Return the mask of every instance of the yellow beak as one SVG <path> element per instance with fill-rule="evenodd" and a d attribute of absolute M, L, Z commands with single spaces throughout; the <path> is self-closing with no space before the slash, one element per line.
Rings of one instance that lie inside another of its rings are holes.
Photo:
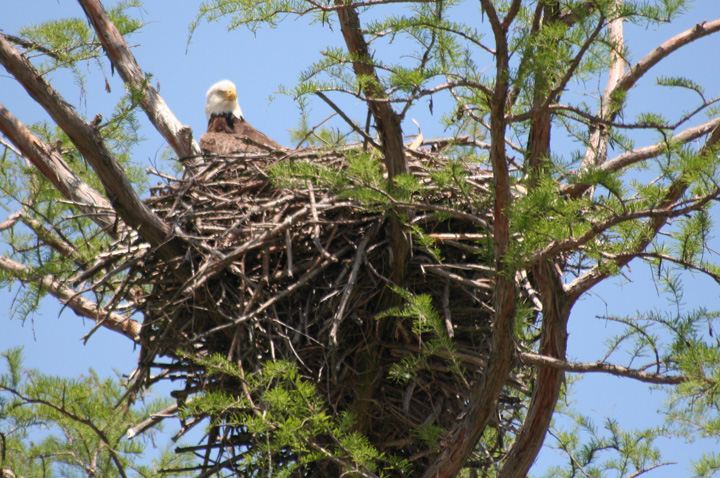
<path fill-rule="evenodd" d="M 237 97 L 237 94 L 235 90 L 233 89 L 226 91 L 226 97 L 228 100 L 235 101 Z"/>

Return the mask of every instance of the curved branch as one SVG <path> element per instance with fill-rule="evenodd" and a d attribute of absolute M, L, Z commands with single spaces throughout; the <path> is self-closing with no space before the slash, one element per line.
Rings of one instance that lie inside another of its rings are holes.
<path fill-rule="evenodd" d="M 539 366 L 527 414 L 515 441 L 504 461 L 498 478 L 512 478 L 526 475 L 540 450 L 550 425 L 565 377 L 563 369 Z M 534 266 L 532 271 L 542 303 L 542 325 L 539 348 L 541 356 L 556 360 L 565 360 L 568 334 L 567 324 L 573 302 L 563 288 L 560 271 L 553 262 L 545 261 Z"/>
<path fill-rule="evenodd" d="M 107 55 L 125 83 L 133 90 L 142 93 L 141 104 L 151 122 L 180 158 L 201 156 L 201 151 L 197 143 L 193 138 L 191 129 L 180 122 L 172 112 L 157 91 L 149 82 L 143 73 L 129 47 L 120 33 L 115 26 L 109 19 L 102 5 L 99 0 L 78 0 L 99 38 Z"/>
<path fill-rule="evenodd" d="M 514 347 L 513 338 L 516 311 L 517 291 L 513 273 L 509 273 L 506 256 L 510 241 L 509 214 L 511 202 L 510 178 L 505 148 L 506 113 L 509 79 L 509 53 L 506 29 L 501 22 L 491 0 L 480 0 L 481 5 L 489 20 L 494 34 L 496 50 L 496 74 L 494 90 L 490 102 L 490 125 L 491 147 L 489 154 L 493 172 L 495 199 L 493 214 L 493 236 L 496 274 L 495 279 L 494 310 L 492 344 L 484 377 L 472 386 L 465 415 L 452 430 L 448 442 L 434 462 L 424 473 L 425 478 L 448 478 L 456 475 L 474 450 L 488 423 L 495 413 L 497 400 L 511 370 Z"/>

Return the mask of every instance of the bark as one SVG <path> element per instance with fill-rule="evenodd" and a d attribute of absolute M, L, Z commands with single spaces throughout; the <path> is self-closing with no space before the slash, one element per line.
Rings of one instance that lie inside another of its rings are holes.
<path fill-rule="evenodd" d="M 368 45 L 363 35 L 358 14 L 354 7 L 338 8 L 337 12 L 342 32 L 348 51 L 353 59 L 353 67 L 356 75 L 362 83 L 363 92 L 376 123 L 390 181 L 398 174 L 407 173 L 408 169 L 407 160 L 405 156 L 401 123 L 401 119 L 386 100 L 387 96 L 381 87 L 381 83 L 372 64 Z M 336 6 L 344 6 L 345 2 L 341 0 L 335 0 Z"/>
<path fill-rule="evenodd" d="M 551 125 L 552 115 L 550 109 L 541 107 L 553 99 L 548 97 L 552 85 L 546 69 L 539 68 L 533 72 L 534 80 L 534 88 L 533 109 L 538 109 L 531 125 L 528 138 L 527 171 L 531 176 L 530 188 L 542 174 L 541 169 L 542 162 L 547 159 L 550 147 Z M 543 7 L 542 25 L 546 25 L 556 21 L 560 11 L 557 2 L 547 2 Z"/>
<path fill-rule="evenodd" d="M 4 256 L 0 255 L 0 269 L 8 272 L 18 277 L 33 277 L 33 281 L 45 288 L 62 303 L 69 307 L 80 316 L 91 318 L 106 328 L 119 333 L 139 344 L 141 324 L 115 312 L 109 312 L 101 308 L 95 303 L 86 299 L 78 292 L 68 287 L 48 274 L 39 278 L 33 276 L 31 269 Z"/>
<path fill-rule="evenodd" d="M 401 125 L 401 118 L 387 101 L 387 94 L 382 88 L 380 80 L 372 63 L 369 47 L 363 35 L 357 10 L 353 7 L 347 6 L 343 0 L 335 0 L 335 5 L 339 7 L 337 13 L 342 33 L 350 56 L 353 60 L 353 70 L 361 85 L 363 94 L 375 121 L 388 176 L 389 186 L 393 187 L 393 180 L 398 174 L 408 173 L 408 167 Z M 358 397 L 353 408 L 358 418 L 358 430 L 364 434 L 370 427 L 369 419 L 373 396 L 380 378 L 380 359 L 382 351 L 377 343 L 373 343 L 358 357 Z M 404 233 L 402 224 L 398 218 L 391 217 L 388 225 L 390 240 L 390 281 L 400 287 L 404 287 L 410 248 L 409 237 Z M 376 306 L 379 311 L 399 305 L 400 298 L 386 286 Z M 386 337 L 392 325 L 390 320 L 384 319 L 378 324 L 376 330 L 374 325 L 369 326 L 368 333 Z"/>
<path fill-rule="evenodd" d="M 539 366 L 527 414 L 515 441 L 505 459 L 498 478 L 509 478 L 526 476 L 543 443 L 554 412 L 564 378 L 564 370 Z M 567 299 L 561 280 L 561 273 L 554 263 L 547 260 L 535 265 L 531 270 L 542 305 L 542 322 L 539 348 L 540 354 L 564 361 L 567 345 L 567 325 L 571 304 Z M 529 148 L 527 160 L 531 175 L 528 185 L 531 189 L 540 177 L 544 176 L 542 164 L 550 155 L 551 125 L 552 116 L 549 108 L 541 107 L 534 119 L 529 134 Z M 544 71 L 535 71 L 534 107 L 539 107 L 553 101 L 556 93 L 551 93 L 552 86 Z M 545 3 L 542 23 L 546 25 L 557 21 L 560 11 L 558 2 Z"/>
<path fill-rule="evenodd" d="M 646 383 L 672 385 L 687 382 L 689 378 L 682 375 L 668 375 L 656 374 L 604 362 L 586 363 L 569 362 L 561 359 L 539 354 L 524 352 L 519 354 L 519 358 L 526 364 L 542 367 L 549 367 L 558 369 L 566 372 L 583 373 L 601 372 L 621 377 L 631 378 L 638 381 Z M 659 364 L 651 364 L 654 366 Z"/>
<path fill-rule="evenodd" d="M 538 369 L 530 405 L 524 422 L 498 476 L 502 478 L 509 478 L 526 476 L 542 445 L 551 422 L 565 377 L 563 369 L 544 366 L 540 365 Z M 535 266 L 532 270 L 542 302 L 542 325 L 539 349 L 541 355 L 557 360 L 565 360 L 567 344 L 567 323 L 572 305 L 563 288 L 559 269 L 552 263 L 548 261 Z"/>
<path fill-rule="evenodd" d="M 491 145 L 489 154 L 492 167 L 495 193 L 493 212 L 494 220 L 493 236 L 496 274 L 495 279 L 494 312 L 491 349 L 484 377 L 472 386 L 466 414 L 455 427 L 447 445 L 441 450 L 437 460 L 423 473 L 425 478 L 451 477 L 457 474 L 472 453 L 496 409 L 497 400 L 512 368 L 514 349 L 513 331 L 515 322 L 517 291 L 513 273 L 508 270 L 507 254 L 510 238 L 508 210 L 511 202 L 510 179 L 505 148 L 506 117 L 509 77 L 509 55 L 506 37 L 509 26 L 501 22 L 491 0 L 480 0 L 493 30 L 496 48 L 496 71 L 495 86 L 490 102 L 490 127 Z"/>
<path fill-rule="evenodd" d="M 182 124 L 174 115 L 157 91 L 146 78 L 124 39 L 113 23 L 109 19 L 102 5 L 99 0 L 78 0 L 102 44 L 106 54 L 125 83 L 132 89 L 142 94 L 141 105 L 151 122 L 180 158 L 197 157 L 201 155 L 200 148 L 193 138 L 191 128 Z M 189 163 L 198 164 L 199 160 Z"/>
<path fill-rule="evenodd" d="M 152 212 L 141 200 L 112 154 L 104 144 L 101 136 L 95 127 L 85 122 L 33 66 L 28 60 L 0 35 L 0 61 L 7 71 L 14 76 L 34 100 L 44 108 L 57 124 L 68 136 L 81 154 L 91 166 L 103 184 L 107 196 L 116 212 L 128 226 L 138 231 L 141 237 L 157 248 L 159 254 L 166 260 L 171 260 L 183 254 L 184 248 L 180 241 L 173 238 L 170 226 Z M 184 271 L 177 270 L 182 279 L 189 277 Z"/>
<path fill-rule="evenodd" d="M 600 113 L 600 120 L 612 120 L 617 114 L 617 109 L 612 110 L 607 108 L 609 98 L 621 92 L 628 92 L 644 74 L 661 61 L 680 48 L 708 35 L 720 31 L 720 19 L 709 22 L 703 22 L 669 39 L 654 49 L 618 78 L 618 71 L 621 66 L 616 66 L 625 61 L 617 56 L 610 74 Z M 590 143 L 581 167 L 585 168 L 593 164 L 597 165 L 601 164 L 603 159 L 599 155 L 605 147 L 598 143 L 601 135 L 601 130 L 591 129 Z M 615 40 L 622 40 L 622 30 L 616 26 L 614 32 Z"/>
<path fill-rule="evenodd" d="M 611 21 L 608 26 L 608 36 L 613 49 L 611 53 L 611 65 L 608 74 L 608 78 L 598 117 L 604 120 L 611 119 L 619 108 L 612 106 L 612 95 L 615 91 L 625 68 L 625 60 L 620 53 L 624 47 L 623 36 L 623 18 L 618 18 Z M 604 124 L 599 124 L 591 128 L 588 147 L 580 167 L 581 170 L 603 163 L 607 155 L 608 132 Z M 623 0 L 616 0 L 616 6 L 620 6 Z"/>
<path fill-rule="evenodd" d="M 116 222 L 115 214 L 107 199 L 80 179 L 71 169 L 59 153 L 51 148 L 40 140 L 0 103 L 0 130 L 18 149 L 53 185 L 65 198 L 73 202 L 97 224 L 107 232 L 113 235 L 113 229 Z"/>

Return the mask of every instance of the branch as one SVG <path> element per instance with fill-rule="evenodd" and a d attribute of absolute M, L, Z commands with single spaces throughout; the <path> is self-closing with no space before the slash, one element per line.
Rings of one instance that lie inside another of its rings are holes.
<path fill-rule="evenodd" d="M 626 72 L 613 89 L 613 93 L 619 91 L 627 91 L 651 68 L 674 52 L 690 43 L 720 30 L 720 19 L 709 22 L 704 21 L 664 42 L 643 58 Z"/>
<path fill-rule="evenodd" d="M 107 450 L 119 473 L 122 478 L 127 478 L 123 462 L 114 447 L 107 435 L 104 431 L 89 419 L 81 417 L 69 411 L 63 406 L 59 406 L 47 400 L 28 397 L 22 394 L 16 390 L 0 384 L 0 390 L 4 390 L 17 397 L 27 404 L 34 404 L 43 405 L 53 410 L 70 419 L 86 426 L 92 430 L 102 442 L 106 445 L 105 449 Z"/>
<path fill-rule="evenodd" d="M 505 152 L 506 112 L 509 76 L 509 53 L 505 29 L 501 23 L 491 0 L 480 0 L 481 6 L 487 15 L 495 37 L 496 55 L 496 73 L 494 90 L 490 100 L 490 126 L 491 146 L 489 154 L 492 167 L 495 197 L 493 213 L 493 236 L 496 274 L 495 279 L 494 312 L 491 348 L 485 375 L 471 387 L 465 415 L 452 430 L 448 442 L 434 462 L 424 473 L 424 478 L 447 478 L 457 475 L 475 448 L 487 425 L 496 412 L 496 403 L 512 367 L 512 360 L 514 348 L 513 337 L 516 310 L 517 292 L 513 274 L 507 270 L 507 264 L 513 262 L 506 259 L 510 236 L 508 212 L 511 204 L 510 176 Z"/>
<path fill-rule="evenodd" d="M 717 200 L 720 190 L 720 186 L 713 193 L 691 202 L 689 206 L 672 210 L 675 204 L 695 181 L 688 180 L 688 175 L 692 175 L 695 171 L 682 171 L 672 182 L 667 189 L 665 196 L 657 207 L 668 212 L 647 214 L 649 220 L 647 226 L 650 232 L 646 234 L 646 238 L 638 243 L 633 250 L 614 261 L 617 268 L 622 268 L 647 247 L 670 218 L 697 210 L 705 206 L 712 200 Z M 573 297 L 577 297 L 607 277 L 609 273 L 609 269 L 601 264 L 597 264 L 589 271 L 566 285 L 566 289 Z M 720 141 L 720 124 L 717 124 L 711 132 L 708 138 L 698 153 L 700 157 L 714 154 L 715 149 Z"/>
<path fill-rule="evenodd" d="M 127 430 L 126 435 L 127 439 L 131 439 L 159 423 L 166 418 L 171 418 L 177 416 L 177 414 L 179 407 L 177 403 L 176 403 L 160 411 L 150 414 L 149 418 L 132 427 Z M 193 400 L 191 399 L 186 402 L 186 404 L 190 403 Z"/>
<path fill-rule="evenodd" d="M 53 185 L 65 198 L 73 202 L 105 231 L 112 235 L 116 220 L 115 215 L 110 203 L 97 191 L 81 180 L 71 169 L 62 156 L 39 139 L 0 103 L 0 130 L 22 153 Z"/>
<path fill-rule="evenodd" d="M 519 431 L 517 437 L 505 459 L 498 478 L 508 478 L 526 476 L 543 443 L 551 422 L 565 377 L 562 369 L 544 367 L 538 369 L 527 414 Z M 542 303 L 542 325 L 539 348 L 541 355 L 552 360 L 563 360 L 566 355 L 568 333 L 567 332 L 567 323 L 573 303 L 563 288 L 560 271 L 554 262 L 545 261 L 534 266 L 532 270 Z"/>
<path fill-rule="evenodd" d="M 588 231 L 577 237 L 571 237 L 558 241 L 553 241 L 543 248 L 532 255 L 528 262 L 530 266 L 565 252 L 578 250 L 604 232 L 617 225 L 627 221 L 642 219 L 649 219 L 663 222 L 669 219 L 690 213 L 703 207 L 712 200 L 720 196 L 720 188 L 709 195 L 690 201 L 688 205 L 678 208 L 678 204 L 666 204 L 662 203 L 651 209 L 632 211 L 616 215 L 592 225 Z M 576 287 L 581 278 L 578 278 L 566 286 L 566 290 Z M 633 256 L 643 250 L 639 249 L 635 254 L 628 254 Z"/>
<path fill-rule="evenodd" d="M 366 133 L 358 126 L 334 103 L 328 99 L 325 94 L 319 91 L 316 91 L 315 94 L 328 104 L 350 127 L 357 133 L 376 148 L 381 151 L 381 146 L 377 144 L 373 138 Z"/>
<path fill-rule="evenodd" d="M 357 10 L 353 8 L 342 8 L 337 11 L 338 17 L 345 42 L 353 62 L 353 68 L 357 78 L 361 80 L 363 92 L 367 98 L 367 103 L 373 115 L 381 141 L 382 150 L 385 156 L 385 162 L 391 184 L 393 179 L 396 175 L 408 172 L 407 158 L 405 157 L 402 131 L 399 117 L 388 103 L 384 102 L 372 101 L 387 99 L 387 93 L 381 89 L 381 82 L 372 63 L 369 47 L 363 35 Z M 335 6 L 345 6 L 345 2 L 341 0 L 335 0 Z"/>
<path fill-rule="evenodd" d="M 0 62 L 20 83 L 34 100 L 44 108 L 58 125 L 68 136 L 99 177 L 114 209 L 128 226 L 138 231 L 141 237 L 157 248 L 160 255 L 166 260 L 171 260 L 184 254 L 185 249 L 179 240 L 172 238 L 170 226 L 157 216 L 141 201 L 124 172 L 104 143 L 102 138 L 94 126 L 85 122 L 35 68 L 32 64 L 1 36 L 0 39 Z M 181 277 L 186 273 L 182 270 L 175 270 Z"/>
<path fill-rule="evenodd" d="M 138 343 L 140 339 L 141 323 L 130 319 L 118 313 L 105 310 L 95 303 L 86 299 L 76 291 L 68 287 L 48 274 L 38 278 L 33 276 L 33 271 L 28 267 L 0 254 L 0 269 L 11 273 L 20 278 L 25 277 L 24 281 L 31 281 L 48 290 L 50 294 L 72 309 L 79 316 L 91 318 L 106 328 L 123 335 Z"/>
<path fill-rule="evenodd" d="M 625 60 L 620 53 L 624 46 L 623 29 L 623 17 L 612 20 L 608 25 L 608 34 L 611 47 L 611 64 L 605 91 L 598 116 L 602 119 L 611 119 L 617 111 L 610 109 L 612 105 L 612 95 L 617 87 L 625 67 Z M 580 166 L 581 171 L 592 166 L 604 162 L 607 154 L 608 135 L 607 129 L 593 126 L 590 131 L 589 144 Z M 619 8 L 624 0 L 615 0 L 615 7 Z"/>
<path fill-rule="evenodd" d="M 182 124 L 175 116 L 154 87 L 150 83 L 142 71 L 124 39 L 113 23 L 109 19 L 102 5 L 99 0 L 78 0 L 99 38 L 107 55 L 125 83 L 133 90 L 142 93 L 141 104 L 151 122 L 180 158 L 201 156 L 201 151 L 197 143 L 193 138 L 191 128 Z"/>
<path fill-rule="evenodd" d="M 574 373 L 586 373 L 597 372 L 608 373 L 617 376 L 630 378 L 647 383 L 673 385 L 686 382 L 690 379 L 683 375 L 679 375 L 669 376 L 644 372 L 639 370 L 603 362 L 585 363 L 571 362 L 539 354 L 526 352 L 522 352 L 517 355 L 525 364 L 540 367 L 547 367 Z"/>
<path fill-rule="evenodd" d="M 615 172 L 626 167 L 631 166 L 641 161 L 659 156 L 665 152 L 671 147 L 677 145 L 682 145 L 708 134 L 720 125 L 720 117 L 718 117 L 698 126 L 687 129 L 676 135 L 672 136 L 669 140 L 633 150 L 619 155 L 611 160 L 605 162 L 597 168 L 602 171 Z M 576 183 L 571 185 L 566 186 L 560 190 L 560 193 L 568 195 L 572 197 L 578 197 L 588 189 L 590 185 L 580 183 Z"/>

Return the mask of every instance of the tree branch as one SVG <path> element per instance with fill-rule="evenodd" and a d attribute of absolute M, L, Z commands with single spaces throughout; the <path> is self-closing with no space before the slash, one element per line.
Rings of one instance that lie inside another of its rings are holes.
<path fill-rule="evenodd" d="M 447 446 L 443 448 L 435 461 L 424 473 L 424 478 L 449 478 L 457 474 L 475 448 L 491 417 L 495 415 L 496 403 L 512 367 L 512 358 L 514 349 L 513 334 L 516 310 L 517 292 L 513 273 L 509 273 L 506 255 L 509 246 L 510 234 L 508 213 L 511 203 L 510 175 L 505 152 L 506 113 L 509 79 L 509 53 L 506 35 L 507 31 L 501 23 L 491 0 L 480 0 L 481 5 L 489 20 L 494 34 L 496 47 L 496 74 L 494 90 L 490 102 L 490 125 L 491 147 L 489 152 L 494 184 L 493 235 L 496 274 L 495 279 L 494 312 L 491 348 L 485 374 L 471 389 L 465 415 L 452 430 Z"/>
<path fill-rule="evenodd" d="M 108 233 L 114 235 L 113 231 L 116 221 L 115 215 L 110 203 L 97 191 L 81 180 L 71 169 L 59 153 L 51 148 L 40 140 L 0 103 L 0 130 L 22 153 L 53 185 L 65 198 L 73 202 L 97 224 Z"/>
<path fill-rule="evenodd" d="M 143 73 L 129 47 L 120 33 L 115 26 L 109 19 L 102 5 L 99 0 L 78 0 L 99 38 L 107 55 L 125 83 L 133 90 L 142 93 L 141 104 L 149 119 L 175 152 L 179 158 L 196 157 L 202 154 L 197 142 L 193 139 L 191 128 L 181 123 L 172 112 L 157 91 L 149 82 Z"/>
<path fill-rule="evenodd" d="M 327 104 L 357 133 L 374 147 L 381 151 L 382 148 L 375 141 L 373 138 L 366 133 L 358 126 L 334 103 L 323 93 L 319 91 L 316 91 L 315 94 L 323 100 Z"/>
<path fill-rule="evenodd" d="M 670 218 L 697 210 L 712 201 L 717 199 L 720 192 L 720 188 L 716 188 L 715 192 L 692 202 L 689 206 L 672 210 L 674 205 L 694 182 L 686 180 L 688 175 L 694 174 L 694 171 L 682 171 L 672 182 L 667 189 L 668 191 L 658 207 L 662 213 L 654 211 L 650 214 L 645 214 L 648 218 L 648 227 L 651 232 L 646 234 L 646 238 L 638 243 L 633 252 L 629 252 L 614 261 L 618 268 L 624 267 L 647 247 Z M 606 278 L 609 273 L 607 268 L 598 264 L 584 274 L 565 286 L 568 293 L 575 298 Z M 720 124 L 717 124 L 711 132 L 709 137 L 698 153 L 699 157 L 712 153 L 720 142 Z"/>
<path fill-rule="evenodd" d="M 678 134 L 673 136 L 667 141 L 660 142 L 652 145 L 636 149 L 619 155 L 611 160 L 605 162 L 597 168 L 602 171 L 615 172 L 644 160 L 659 156 L 673 146 L 678 145 L 682 145 L 699 138 L 709 133 L 720 125 L 720 117 L 706 122 L 698 126 L 687 129 Z M 590 185 L 580 183 L 576 183 L 564 187 L 559 191 L 563 194 L 567 194 L 571 197 L 578 197 L 588 189 Z"/>
<path fill-rule="evenodd" d="M 616 85 L 612 90 L 611 94 L 618 91 L 627 91 L 651 68 L 677 50 L 682 47 L 696 40 L 716 32 L 720 31 L 720 19 L 709 22 L 702 22 L 687 30 L 669 39 L 657 47 L 629 69 L 618 81 Z"/>
<path fill-rule="evenodd" d="M 115 465 L 121 478 L 127 478 L 124 465 L 113 444 L 103 429 L 99 427 L 90 419 L 82 417 L 67 410 L 64 406 L 60 406 L 50 401 L 26 396 L 14 389 L 0 384 L 0 390 L 4 390 L 14 395 L 26 403 L 31 404 L 39 404 L 47 407 L 74 421 L 82 424 L 90 428 L 105 445 L 107 445 L 106 449 Z"/>
<path fill-rule="evenodd" d="M 608 34 L 611 47 L 611 62 L 605 91 L 598 116 L 605 121 L 613 117 L 616 111 L 611 109 L 613 105 L 612 95 L 616 88 L 624 71 L 625 65 L 625 60 L 621 54 L 624 45 L 623 32 L 623 17 L 612 19 L 608 25 Z M 589 143 L 579 170 L 587 169 L 592 165 L 597 165 L 605 161 L 607 153 L 608 132 L 606 128 L 593 125 L 590 130 Z M 623 0 L 616 0 L 614 7 L 619 8 L 622 4 Z"/>
<path fill-rule="evenodd" d="M 138 343 L 140 339 L 140 330 L 142 324 L 115 312 L 106 311 L 97 304 L 84 298 L 80 293 L 66 286 L 61 282 L 49 275 L 34 277 L 30 268 L 0 254 L 0 269 L 11 273 L 22 280 L 36 283 L 47 290 L 62 303 L 68 306 L 79 316 L 91 318 L 106 328 L 123 335 Z"/>
<path fill-rule="evenodd" d="M 643 371 L 603 362 L 587 363 L 570 362 L 545 355 L 526 352 L 518 353 L 519 358 L 526 364 L 541 367 L 547 367 L 574 373 L 584 373 L 599 372 L 611 374 L 617 376 L 630 378 L 647 383 L 673 385 L 683 383 L 689 380 L 688 377 L 681 375 L 675 375 L 669 376 L 644 372 Z"/>
<path fill-rule="evenodd" d="M 104 143 L 96 128 L 85 122 L 33 66 L 30 62 L 2 37 L 0 37 L 0 62 L 20 83 L 35 101 L 41 105 L 68 136 L 99 177 L 114 209 L 128 226 L 138 231 L 141 237 L 157 248 L 160 255 L 167 261 L 183 255 L 185 249 L 178 239 L 172 237 L 170 226 L 157 216 L 141 201 L 124 172 Z M 177 269 L 176 273 L 187 279 L 186 271 Z"/>
<path fill-rule="evenodd" d="M 390 181 L 397 175 L 408 172 L 407 158 L 405 157 L 402 131 L 399 117 L 388 103 L 372 101 L 378 99 L 386 99 L 387 95 L 382 89 L 380 80 L 373 66 L 368 45 L 363 35 L 357 10 L 353 8 L 342 8 L 337 11 L 344 39 L 350 55 L 353 59 L 353 69 L 362 86 L 363 91 L 368 100 L 368 105 L 374 117 L 381 140 L 381 144 Z M 335 6 L 345 6 L 345 2 L 341 0 L 335 0 Z"/>
<path fill-rule="evenodd" d="M 551 422 L 565 377 L 562 369 L 543 367 L 539 366 L 528 411 L 522 426 L 498 476 L 504 478 L 526 476 L 542 445 Z M 552 262 L 546 261 L 533 267 L 532 271 L 542 303 L 542 325 L 539 348 L 542 356 L 558 360 L 564 360 L 566 355 L 567 341 L 567 323 L 573 303 L 564 291 L 559 268 Z"/>

